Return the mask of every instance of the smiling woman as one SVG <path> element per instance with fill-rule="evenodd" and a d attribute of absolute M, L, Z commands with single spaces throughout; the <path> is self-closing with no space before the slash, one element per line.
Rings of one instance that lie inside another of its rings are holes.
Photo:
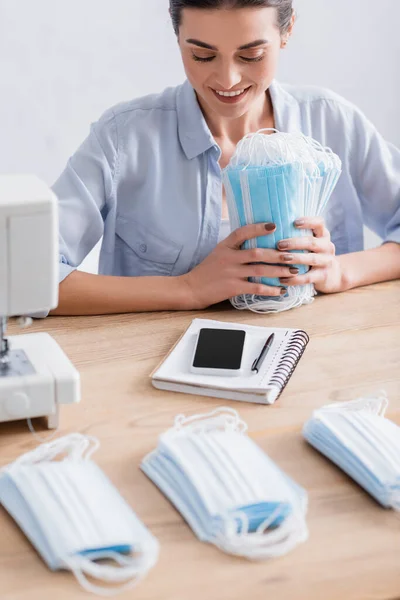
<path fill-rule="evenodd" d="M 94 123 L 90 134 L 71 159 L 54 187 L 60 206 L 60 303 L 56 314 L 89 314 L 133 311 L 201 308 L 241 294 L 276 296 L 286 293 L 287 289 L 250 282 L 249 278 L 279 278 L 283 286 L 313 283 L 318 292 L 329 293 L 400 277 L 400 151 L 386 143 L 374 127 L 357 108 L 331 91 L 313 87 L 280 85 L 275 78 L 280 54 L 289 41 L 295 24 L 292 0 L 170 0 L 170 14 L 188 79 L 181 86 L 115 106 Z M 331 198 L 326 220 L 302 218 L 295 223 L 298 228 L 310 229 L 314 235 L 282 240 L 275 249 L 240 249 L 246 240 L 271 233 L 277 226 L 273 223 L 257 223 L 230 232 L 220 170 L 227 165 L 242 137 L 263 128 L 275 128 L 285 132 L 299 131 L 330 148 L 342 159 L 343 174 Z M 103 235 L 99 275 L 84 274 L 75 269 Z M 384 239 L 383 246 L 364 252 L 363 223 Z M 309 251 L 301 255 L 302 264 L 312 267 L 304 274 L 298 273 L 299 249 Z"/>
<path fill-rule="evenodd" d="M 224 143 L 223 119 L 237 119 L 234 136 L 223 152 L 225 164 L 239 139 L 248 131 L 252 131 L 259 125 L 266 127 L 273 126 L 273 110 L 268 91 L 276 72 L 280 49 L 284 47 L 292 31 L 294 20 L 291 0 L 233 0 L 213 2 L 209 0 L 170 0 L 172 22 L 177 34 L 187 77 L 196 92 L 197 98 L 216 141 Z"/>

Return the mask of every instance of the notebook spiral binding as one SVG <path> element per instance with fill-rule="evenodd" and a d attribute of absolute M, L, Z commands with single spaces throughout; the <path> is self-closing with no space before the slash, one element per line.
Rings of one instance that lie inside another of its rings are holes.
<path fill-rule="evenodd" d="M 280 397 L 307 346 L 309 339 L 308 334 L 302 330 L 296 330 L 292 335 L 283 355 L 274 372 L 270 381 L 270 384 L 278 387 L 280 391 L 276 399 Z"/>

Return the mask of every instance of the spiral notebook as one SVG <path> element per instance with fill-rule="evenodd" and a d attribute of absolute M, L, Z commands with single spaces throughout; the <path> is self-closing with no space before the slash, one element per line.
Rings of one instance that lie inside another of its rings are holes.
<path fill-rule="evenodd" d="M 272 404 L 277 400 L 284 389 L 297 365 L 309 341 L 309 337 L 305 331 L 298 329 L 274 328 L 255 326 L 201 319 L 194 319 L 189 327 L 175 344 L 159 366 L 150 375 L 153 386 L 160 389 L 233 400 L 253 402 L 264 404 Z M 240 376 L 232 377 L 198 374 L 190 371 L 190 365 L 200 328 L 242 329 L 246 331 L 246 340 L 242 360 L 243 370 Z M 274 342 L 260 369 L 258 374 L 251 371 L 252 362 L 260 353 L 270 333 L 275 333 Z"/>

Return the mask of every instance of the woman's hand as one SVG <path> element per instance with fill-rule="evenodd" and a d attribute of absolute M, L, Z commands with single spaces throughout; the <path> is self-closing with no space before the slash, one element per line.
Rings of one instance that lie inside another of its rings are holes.
<path fill-rule="evenodd" d="M 257 263 L 279 263 L 281 253 L 276 250 L 258 248 L 241 250 L 241 247 L 245 241 L 256 237 L 270 234 L 277 228 L 271 223 L 260 223 L 242 227 L 235 230 L 224 240 L 220 242 L 205 260 L 191 271 L 181 277 L 187 287 L 187 300 L 185 304 L 188 309 L 200 309 L 238 295 L 245 294 L 252 294 L 270 296 L 278 296 L 286 293 L 285 288 L 265 285 L 248 281 L 248 277 L 272 277 L 283 278 L 288 281 L 298 273 L 298 269 L 290 266 L 276 266 L 272 264 L 253 264 Z"/>
<path fill-rule="evenodd" d="M 287 278 L 280 278 L 281 283 L 285 285 L 302 285 L 313 283 L 317 291 L 325 293 L 339 292 L 344 290 L 343 277 L 341 266 L 335 254 L 335 247 L 330 238 L 330 234 L 325 225 L 324 219 L 317 217 L 306 217 L 296 220 L 294 225 L 300 229 L 310 229 L 314 236 L 293 238 L 280 241 L 277 246 L 280 251 L 285 251 L 279 253 L 279 262 L 286 264 L 301 264 L 311 266 L 310 270 L 305 274 Z M 290 253 L 291 250 L 306 250 L 308 253 Z"/>

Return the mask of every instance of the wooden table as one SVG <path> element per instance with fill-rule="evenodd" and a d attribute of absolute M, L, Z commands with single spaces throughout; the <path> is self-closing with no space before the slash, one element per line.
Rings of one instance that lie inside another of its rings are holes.
<path fill-rule="evenodd" d="M 393 511 L 383 509 L 346 476 L 303 441 L 300 430 L 314 409 L 330 402 L 348 400 L 385 389 L 390 401 L 388 417 L 400 424 L 400 281 L 362 288 L 338 295 L 318 297 L 313 304 L 281 314 L 265 316 L 236 311 L 227 304 L 199 313 L 154 313 L 85 318 L 81 317 L 55 318 L 35 322 L 30 331 L 48 331 L 54 336 L 79 370 L 82 378 L 82 403 L 61 408 L 61 435 L 76 431 L 98 436 L 102 446 L 94 457 L 144 522 L 159 539 L 161 546 L 160 561 L 139 586 L 122 597 L 144 600 L 337 600 L 400 599 L 400 520 Z M 138 468 L 142 457 L 156 446 L 159 434 L 172 425 L 174 416 L 209 411 L 222 403 L 215 399 L 159 391 L 150 386 L 149 373 L 195 316 L 254 324 L 304 328 L 310 335 L 310 343 L 280 401 L 274 407 L 224 401 L 223 405 L 234 407 L 248 424 L 251 437 L 289 474 L 309 492 L 309 540 L 282 558 L 254 563 L 226 555 L 212 546 L 198 541 L 182 518 Z M 71 574 L 50 572 L 13 521 L 0 508 L 0 600 L 72 600 L 91 597 L 81 590 Z M 25 422 L 0 425 L 0 465 L 5 464 L 37 445 Z M 37 419 L 34 424 L 46 435 L 43 423 Z"/>

